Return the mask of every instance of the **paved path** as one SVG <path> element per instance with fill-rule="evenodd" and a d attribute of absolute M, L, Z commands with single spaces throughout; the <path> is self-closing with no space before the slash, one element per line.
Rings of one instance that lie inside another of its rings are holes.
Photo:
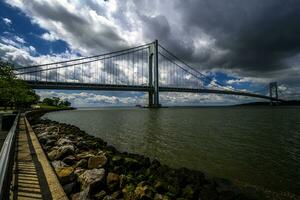
<path fill-rule="evenodd" d="M 13 187 L 11 192 L 10 199 L 26 200 L 48 199 L 50 200 L 63 199 L 61 200 L 68 199 L 65 194 L 62 188 L 43 151 L 42 150 L 40 145 L 26 118 L 22 115 L 19 122 L 18 126 L 19 130 L 17 137 L 17 145 L 16 160 L 14 166 L 14 173 L 12 183 Z"/>

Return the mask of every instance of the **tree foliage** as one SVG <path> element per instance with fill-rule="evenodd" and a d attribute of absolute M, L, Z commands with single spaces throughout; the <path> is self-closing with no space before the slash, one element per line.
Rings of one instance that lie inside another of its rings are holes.
<path fill-rule="evenodd" d="M 32 104 L 37 103 L 39 99 L 39 97 L 35 92 L 35 91 L 28 86 L 25 82 L 17 78 L 14 73 L 14 66 L 11 64 L 0 60 L 0 106 L 7 107 L 9 106 L 18 108 L 23 107 L 28 107 Z"/>
<path fill-rule="evenodd" d="M 51 98 L 44 98 L 42 102 L 44 104 L 50 106 L 66 107 L 72 106 L 71 105 L 71 103 L 69 101 L 60 99 L 59 97 L 53 97 Z"/>

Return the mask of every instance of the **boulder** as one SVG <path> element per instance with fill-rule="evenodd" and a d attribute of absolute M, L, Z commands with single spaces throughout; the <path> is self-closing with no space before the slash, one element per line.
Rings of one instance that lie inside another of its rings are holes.
<path fill-rule="evenodd" d="M 102 199 L 105 200 L 116 200 L 116 199 L 109 195 L 107 195 Z"/>
<path fill-rule="evenodd" d="M 85 190 L 83 189 L 89 188 L 90 192 L 90 193 L 94 193 L 97 190 L 101 189 L 101 187 L 104 183 L 105 177 L 105 169 L 101 168 L 102 169 L 97 169 L 87 170 L 82 174 L 78 177 L 78 180 L 81 185 L 81 189 Z"/>
<path fill-rule="evenodd" d="M 98 193 L 93 196 L 98 200 L 103 200 L 107 193 L 103 190 Z"/>
<path fill-rule="evenodd" d="M 123 174 L 122 173 L 119 177 L 119 183 L 120 181 L 119 187 L 122 188 L 125 186 L 127 179 L 126 181 L 126 176 Z"/>
<path fill-rule="evenodd" d="M 170 200 L 170 198 L 168 196 L 160 194 L 157 193 L 156 195 L 155 193 L 154 200 Z M 178 200 L 182 200 L 179 198 L 175 199 Z"/>
<path fill-rule="evenodd" d="M 78 149 L 83 150 L 89 150 L 89 148 L 88 144 L 84 141 L 79 141 L 76 145 Z"/>
<path fill-rule="evenodd" d="M 187 185 L 182 191 L 183 195 L 185 198 L 186 199 L 194 199 L 195 193 L 193 187 L 191 185 Z"/>
<path fill-rule="evenodd" d="M 72 144 L 72 141 L 68 139 L 64 138 L 60 138 L 57 142 L 56 144 L 59 146 L 68 145 L 68 144 Z"/>
<path fill-rule="evenodd" d="M 73 200 L 90 200 L 89 195 L 89 188 L 86 188 L 86 189 L 78 193 L 72 195 L 71 198 Z"/>
<path fill-rule="evenodd" d="M 68 165 L 62 161 L 58 161 L 56 160 L 52 162 L 51 163 L 54 169 L 55 168 L 61 167 L 65 167 Z"/>
<path fill-rule="evenodd" d="M 56 160 L 57 158 L 58 152 L 59 151 L 55 149 L 51 151 L 47 154 L 50 161 Z"/>
<path fill-rule="evenodd" d="M 53 147 L 55 145 L 56 141 L 57 140 L 50 139 L 48 141 L 47 139 L 46 146 Z"/>
<path fill-rule="evenodd" d="M 61 183 L 64 184 L 72 182 L 75 178 L 74 169 L 73 167 L 58 167 L 56 168 L 55 169 L 56 173 Z"/>
<path fill-rule="evenodd" d="M 78 167 L 87 168 L 88 164 L 88 161 L 86 159 L 82 159 L 78 161 L 75 165 L 75 167 Z"/>
<path fill-rule="evenodd" d="M 73 165 L 75 163 L 76 159 L 73 155 L 70 155 L 66 157 L 63 159 L 63 162 L 67 164 L 68 165 Z"/>
<path fill-rule="evenodd" d="M 123 195 L 121 191 L 118 190 L 118 191 L 113 192 L 111 195 L 111 197 L 115 199 L 119 199 L 122 198 Z"/>
<path fill-rule="evenodd" d="M 39 142 L 42 144 L 46 144 L 48 141 L 48 137 L 47 136 L 43 136 L 39 138 Z"/>
<path fill-rule="evenodd" d="M 46 132 L 42 132 L 38 134 L 37 135 L 38 138 L 43 137 L 47 136 L 46 137 L 50 134 L 47 132 L 46 130 Z"/>
<path fill-rule="evenodd" d="M 129 170 L 130 170 L 134 171 L 139 169 L 141 166 L 141 164 L 135 159 L 127 157 L 128 158 L 125 158 L 124 162 L 125 166 L 129 168 Z"/>
<path fill-rule="evenodd" d="M 96 168 L 100 168 L 106 165 L 107 161 L 107 159 L 105 155 L 100 155 L 96 156 L 93 156 L 89 158 L 88 163 L 88 168 L 91 169 Z"/>
<path fill-rule="evenodd" d="M 77 167 L 76 169 L 75 167 L 74 173 L 76 177 L 78 177 L 83 174 L 86 170 L 79 167 Z"/>
<path fill-rule="evenodd" d="M 120 178 L 118 174 L 113 173 L 109 172 L 111 173 L 108 173 L 106 180 L 107 186 L 109 189 L 113 191 L 115 189 L 119 186 L 119 184 Z"/>
<path fill-rule="evenodd" d="M 122 190 L 123 195 L 124 199 L 125 200 L 130 200 L 135 199 L 135 192 L 134 194 L 135 190 L 135 186 L 133 184 L 129 184 L 125 186 Z"/>
<path fill-rule="evenodd" d="M 59 149 L 57 150 L 57 154 L 56 159 L 62 159 L 66 157 L 66 156 L 73 155 L 75 150 L 75 147 L 72 145 L 66 145 L 59 147 Z"/>
<path fill-rule="evenodd" d="M 93 156 L 94 156 L 94 154 L 90 152 L 86 151 L 85 151 L 81 153 L 76 155 L 77 158 L 80 159 L 88 159 Z"/>
<path fill-rule="evenodd" d="M 69 195 L 74 192 L 76 188 L 76 183 L 77 185 L 76 181 L 74 181 L 72 182 L 67 184 L 63 186 L 63 188 L 66 194 Z"/>
<path fill-rule="evenodd" d="M 166 192 L 167 192 L 168 188 L 168 184 L 162 181 L 157 181 L 154 186 L 157 192 L 162 194 Z"/>
<path fill-rule="evenodd" d="M 145 182 L 140 182 L 142 183 L 139 183 L 135 189 L 134 193 L 138 200 L 139 199 L 148 200 L 149 198 L 149 200 L 153 199 L 154 195 L 154 188 L 150 187 L 152 186 L 146 185 L 145 186 Z"/>
<path fill-rule="evenodd" d="M 124 160 L 121 156 L 115 155 L 117 156 L 113 156 L 112 159 L 113 166 L 114 165 L 121 165 Z"/>

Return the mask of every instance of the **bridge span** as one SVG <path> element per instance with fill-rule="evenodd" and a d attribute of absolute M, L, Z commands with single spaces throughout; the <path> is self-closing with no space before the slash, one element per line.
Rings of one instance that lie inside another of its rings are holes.
<path fill-rule="evenodd" d="M 39 65 L 17 68 L 16 73 L 19 77 L 27 82 L 29 86 L 35 89 L 52 89 L 75 90 L 96 90 L 119 91 L 135 91 L 148 92 L 149 96 L 149 107 L 160 107 L 159 96 L 159 92 L 181 92 L 218 94 L 243 96 L 266 99 L 272 101 L 284 101 L 278 97 L 278 88 L 276 82 L 270 83 L 269 87 L 264 87 L 269 91 L 258 92 L 254 92 L 239 90 L 219 82 L 210 76 L 206 75 L 179 58 L 162 46 L 156 41 L 151 43 L 127 49 L 99 55 L 79 58 Z"/>
<path fill-rule="evenodd" d="M 44 89 L 67 90 L 83 90 L 106 91 L 127 91 L 150 92 L 154 92 L 154 88 L 147 86 L 115 85 L 98 84 L 84 83 L 75 83 L 53 82 L 48 82 L 30 81 L 26 81 L 29 86 L 34 89 Z M 272 101 L 283 101 L 283 100 L 273 97 L 252 93 L 240 91 L 221 90 L 213 89 L 190 88 L 186 88 L 164 87 L 159 87 L 159 92 L 174 92 L 197 93 L 206 93 L 217 94 L 234 95 L 251 97 L 265 99 Z"/>

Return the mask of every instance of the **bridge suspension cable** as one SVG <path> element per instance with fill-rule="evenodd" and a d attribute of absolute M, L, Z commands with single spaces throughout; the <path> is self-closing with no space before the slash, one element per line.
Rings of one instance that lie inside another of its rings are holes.
<path fill-rule="evenodd" d="M 256 93 L 261 91 L 252 92 L 237 90 L 230 85 L 226 85 L 209 76 L 206 75 L 177 56 L 155 41 L 154 43 L 149 43 L 135 47 L 118 51 L 91 56 L 56 62 L 25 67 L 16 68 L 16 75 L 37 88 L 57 88 L 55 87 L 79 89 L 82 88 L 123 90 L 136 91 L 144 91 L 149 92 L 149 96 L 153 95 L 154 90 L 156 100 L 158 97 L 158 91 L 210 93 L 238 95 L 270 99 L 275 101 L 277 99 Z"/>
<path fill-rule="evenodd" d="M 85 57 L 73 59 L 62 61 L 49 63 L 36 65 L 22 67 L 16 68 L 19 70 L 32 68 L 45 66 L 50 65 L 61 64 L 71 62 L 83 60 L 93 58 L 105 56 L 109 55 L 114 54 L 120 53 L 132 50 L 144 47 L 150 47 L 148 46 L 152 43 L 148 43 L 146 44 L 130 48 L 117 51 L 107 53 L 96 55 Z"/>

